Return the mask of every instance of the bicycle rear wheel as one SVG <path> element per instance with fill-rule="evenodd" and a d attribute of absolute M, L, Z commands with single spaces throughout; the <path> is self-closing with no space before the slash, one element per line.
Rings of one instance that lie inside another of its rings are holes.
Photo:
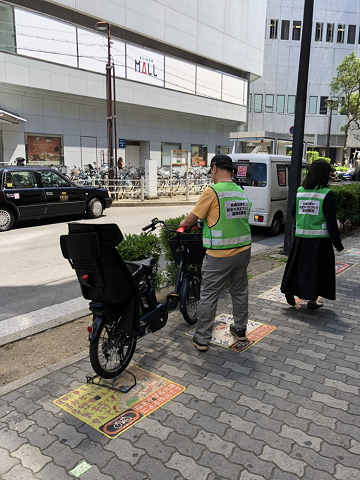
<path fill-rule="evenodd" d="M 115 321 L 110 323 L 103 323 L 94 338 L 90 344 L 90 362 L 96 374 L 103 378 L 108 379 L 118 376 L 128 365 L 132 358 L 136 347 L 137 339 L 135 332 L 127 333 L 121 325 L 121 317 Z"/>
<path fill-rule="evenodd" d="M 200 298 L 200 279 L 196 276 L 186 276 L 183 281 L 181 292 L 180 306 L 180 310 L 186 322 L 191 325 L 195 324 L 197 321 L 197 309 Z"/>

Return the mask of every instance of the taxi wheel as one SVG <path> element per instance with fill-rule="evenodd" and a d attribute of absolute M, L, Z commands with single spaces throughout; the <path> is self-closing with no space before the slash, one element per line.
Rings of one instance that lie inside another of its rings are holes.
<path fill-rule="evenodd" d="M 94 198 L 89 201 L 89 202 L 87 210 L 87 213 L 90 218 L 97 218 L 101 216 L 103 212 L 103 206 L 99 198 Z"/>
<path fill-rule="evenodd" d="M 14 224 L 15 220 L 14 215 L 11 210 L 5 207 L 0 206 L 0 231 L 6 231 L 11 229 Z"/>

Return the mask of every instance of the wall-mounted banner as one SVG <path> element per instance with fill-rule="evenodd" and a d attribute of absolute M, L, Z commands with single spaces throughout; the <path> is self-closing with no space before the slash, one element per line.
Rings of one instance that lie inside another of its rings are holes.
<path fill-rule="evenodd" d="M 164 86 L 164 56 L 156 53 L 152 51 L 127 44 L 126 49 L 126 63 L 127 67 L 126 70 L 128 79 L 135 80 L 141 82 L 160 86 Z"/>

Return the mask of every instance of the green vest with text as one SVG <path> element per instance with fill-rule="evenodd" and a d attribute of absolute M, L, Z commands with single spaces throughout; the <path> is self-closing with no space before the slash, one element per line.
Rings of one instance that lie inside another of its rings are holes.
<path fill-rule="evenodd" d="M 217 250 L 237 248 L 249 245 L 251 244 L 251 234 L 248 219 L 250 208 L 250 203 L 245 194 L 244 190 L 233 182 L 220 182 L 211 186 L 215 192 L 217 196 L 219 204 L 219 218 L 215 226 L 209 227 L 205 218 L 203 230 L 203 244 L 205 248 Z"/>
<path fill-rule="evenodd" d="M 302 187 L 299 187 L 297 192 L 296 201 L 296 229 L 295 236 L 306 238 L 325 238 L 329 237 L 326 220 L 323 210 L 323 204 L 325 197 L 330 190 L 327 188 L 317 188 L 313 190 L 306 190 Z"/>

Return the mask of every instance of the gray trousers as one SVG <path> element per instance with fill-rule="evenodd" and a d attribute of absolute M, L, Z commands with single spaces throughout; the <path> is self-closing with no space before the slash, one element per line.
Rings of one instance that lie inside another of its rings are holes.
<path fill-rule="evenodd" d="M 229 286 L 230 293 L 232 300 L 234 322 L 236 329 L 243 329 L 247 327 L 248 317 L 248 285 L 247 268 L 250 260 L 251 252 L 251 248 L 234 256 L 222 258 L 218 258 L 207 255 L 205 256 L 202 267 L 202 277 L 200 299 L 198 307 L 198 319 L 194 339 L 202 344 L 208 344 L 211 339 L 216 313 L 218 297 L 225 287 Z"/>

